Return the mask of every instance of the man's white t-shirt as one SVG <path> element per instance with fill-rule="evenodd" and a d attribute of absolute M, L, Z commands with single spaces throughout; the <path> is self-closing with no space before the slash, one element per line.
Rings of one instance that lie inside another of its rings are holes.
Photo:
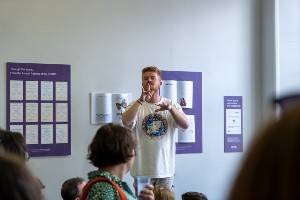
<path fill-rule="evenodd" d="M 152 103 L 145 102 L 139 108 L 136 119 L 134 121 L 132 129 L 136 136 L 137 140 L 137 145 L 135 161 L 133 166 L 131 170 L 131 174 L 133 177 L 140 176 L 147 176 L 153 178 L 161 178 L 170 177 L 174 176 L 175 172 L 175 152 L 176 148 L 175 143 L 175 130 L 177 127 L 177 125 L 173 118 L 171 114 L 168 110 L 156 112 L 154 111 L 160 107 Z M 172 106 L 183 112 L 179 104 L 170 100 L 162 97 L 160 103 L 167 101 L 171 102 Z"/>

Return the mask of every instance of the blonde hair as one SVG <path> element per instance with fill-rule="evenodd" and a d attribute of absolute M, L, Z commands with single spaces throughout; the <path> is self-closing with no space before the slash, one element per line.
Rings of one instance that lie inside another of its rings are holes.
<path fill-rule="evenodd" d="M 154 187 L 154 190 L 155 200 L 175 200 L 175 196 L 173 192 L 168 188 L 164 187 Z"/>
<path fill-rule="evenodd" d="M 144 74 L 146 72 L 156 72 L 158 76 L 161 76 L 161 72 L 159 68 L 155 66 L 149 66 L 144 68 L 143 67 L 142 74 Z"/>

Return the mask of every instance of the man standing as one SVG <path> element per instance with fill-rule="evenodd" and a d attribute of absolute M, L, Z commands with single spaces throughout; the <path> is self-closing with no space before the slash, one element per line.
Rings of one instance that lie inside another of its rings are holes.
<path fill-rule="evenodd" d="M 155 186 L 163 186 L 172 189 L 173 181 L 173 177 L 175 173 L 175 152 L 176 148 L 175 143 L 175 128 L 179 127 L 184 129 L 188 128 L 188 121 L 179 104 L 170 100 L 160 96 L 160 87 L 162 83 L 160 71 L 157 67 L 152 66 L 142 69 L 142 92 L 140 98 L 130 104 L 122 116 L 123 125 L 131 127 L 136 135 L 138 143 L 136 151 L 136 157 L 133 168 L 131 170 L 132 177 L 143 176 L 151 177 L 151 183 Z M 135 186 L 136 184 L 136 177 L 135 179 Z"/>

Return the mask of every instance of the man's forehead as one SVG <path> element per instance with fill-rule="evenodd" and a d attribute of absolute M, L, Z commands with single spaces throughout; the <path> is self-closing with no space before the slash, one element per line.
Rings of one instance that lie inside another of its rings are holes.
<path fill-rule="evenodd" d="M 146 71 L 148 72 L 144 72 L 142 75 L 143 77 L 148 76 L 158 76 L 157 72 L 151 71 Z"/>

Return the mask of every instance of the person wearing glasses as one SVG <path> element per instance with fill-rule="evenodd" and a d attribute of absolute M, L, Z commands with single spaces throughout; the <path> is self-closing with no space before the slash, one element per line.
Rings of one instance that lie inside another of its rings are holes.
<path fill-rule="evenodd" d="M 0 128 L 0 154 L 11 154 L 17 156 L 20 160 L 25 162 L 29 160 L 29 154 L 28 154 L 25 140 L 22 134 L 18 132 L 8 131 L 10 130 L 5 130 Z M 37 180 L 36 180 L 39 185 L 41 190 L 45 188 L 45 186 L 40 179 L 36 177 Z"/>

